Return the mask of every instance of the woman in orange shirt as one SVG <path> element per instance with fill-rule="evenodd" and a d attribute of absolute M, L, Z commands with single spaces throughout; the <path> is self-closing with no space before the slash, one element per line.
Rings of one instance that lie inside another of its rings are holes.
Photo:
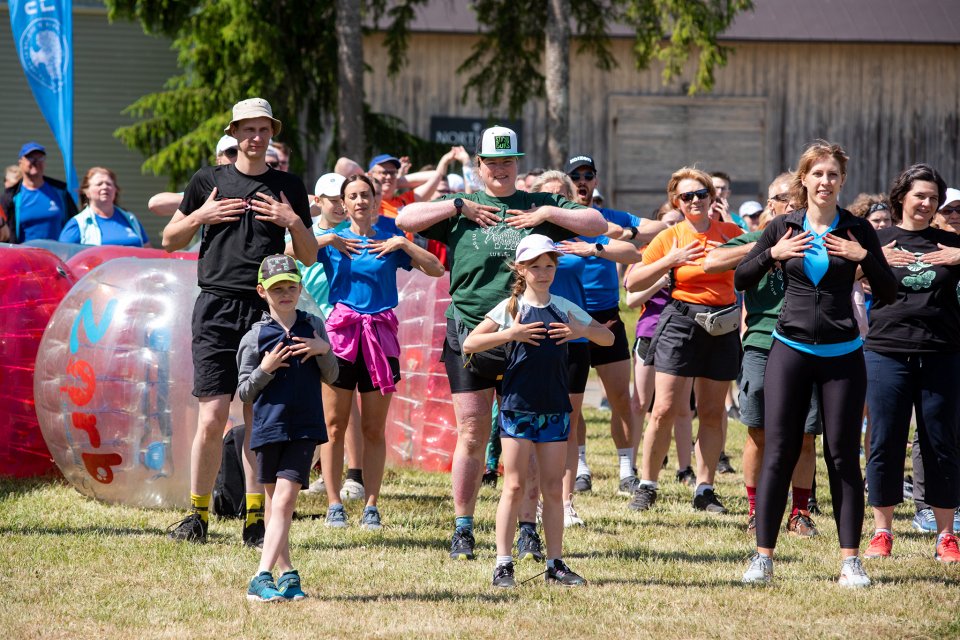
<path fill-rule="evenodd" d="M 685 167 L 675 172 L 668 181 L 667 192 L 671 204 L 683 214 L 685 220 L 659 233 L 643 252 L 643 263 L 632 270 L 626 280 L 627 291 L 639 291 L 647 288 L 668 273 L 672 274 L 673 287 L 670 304 L 663 309 L 644 363 L 655 367 L 655 399 L 650 421 L 644 434 L 641 478 L 628 507 L 640 511 L 649 509 L 656 500 L 661 463 L 668 451 L 675 420 L 680 407 L 689 400 L 689 379 L 693 377 L 699 423 L 696 451 L 697 486 L 693 502 L 694 509 L 715 513 L 725 513 L 726 509 L 716 496 L 713 485 L 718 460 L 723 444 L 721 421 L 725 411 L 724 400 L 730 382 L 736 378 L 740 365 L 740 339 L 735 322 L 709 331 L 703 326 L 704 316 L 737 305 L 732 273 L 706 274 L 702 267 L 706 253 L 741 233 L 736 224 L 710 220 L 709 213 L 717 194 L 710 176 L 699 170 Z M 729 312 L 732 317 L 739 318 L 739 308 Z"/>

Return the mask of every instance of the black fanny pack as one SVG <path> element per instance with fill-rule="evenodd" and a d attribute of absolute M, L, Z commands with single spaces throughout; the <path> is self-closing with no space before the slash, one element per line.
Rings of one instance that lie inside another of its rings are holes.
<path fill-rule="evenodd" d="M 457 337 L 457 345 L 452 345 L 461 356 L 464 369 L 475 375 L 488 379 L 497 381 L 502 380 L 505 373 L 512 348 L 512 342 L 484 351 L 471 354 L 463 354 L 461 346 L 472 330 L 465 323 L 462 316 L 451 302 Z"/>

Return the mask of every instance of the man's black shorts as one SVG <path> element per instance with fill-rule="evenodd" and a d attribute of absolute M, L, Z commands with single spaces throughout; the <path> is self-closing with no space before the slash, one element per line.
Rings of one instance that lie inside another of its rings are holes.
<path fill-rule="evenodd" d="M 267 309 L 266 301 L 259 299 L 238 299 L 224 298 L 201 290 L 195 304 L 192 319 L 192 350 L 194 369 L 194 382 L 193 395 L 197 397 L 209 397 L 227 394 L 232 396 L 236 391 L 238 384 L 237 354 L 241 340 L 254 323 L 260 320 Z"/>

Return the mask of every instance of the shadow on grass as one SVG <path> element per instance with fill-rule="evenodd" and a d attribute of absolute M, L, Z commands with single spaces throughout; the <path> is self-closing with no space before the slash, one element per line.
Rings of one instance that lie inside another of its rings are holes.
<path fill-rule="evenodd" d="M 393 548 L 405 549 L 416 548 L 428 550 L 434 550 L 449 551 L 450 542 L 448 538 L 391 537 L 378 534 L 374 532 L 369 532 L 369 536 L 364 539 L 364 537 L 351 536 L 347 538 L 332 540 L 321 540 L 313 539 L 299 544 L 298 548 L 305 550 L 354 550 L 359 546 Z"/>
<path fill-rule="evenodd" d="M 0 526 L 0 536 L 7 535 L 42 536 L 59 536 L 72 535 L 81 536 L 90 535 L 113 536 L 140 536 L 145 535 L 166 536 L 167 530 L 153 527 L 147 528 L 96 526 L 74 527 L 67 526 L 54 528 L 50 527 L 40 527 L 28 526 L 20 527 Z M 215 539 L 222 536 L 212 533 L 208 536 Z"/>
<path fill-rule="evenodd" d="M 565 553 L 566 558 L 602 559 L 606 558 L 639 561 L 647 561 L 668 563 L 685 562 L 739 562 L 749 560 L 749 554 L 736 551 L 716 552 L 700 551 L 660 551 L 637 547 L 625 549 L 600 551 Z"/>
<path fill-rule="evenodd" d="M 46 476 L 26 478 L 0 477 L 0 503 L 9 499 L 31 493 L 38 490 L 46 489 L 53 485 L 61 486 L 65 486 L 66 482 L 62 476 L 57 473 L 52 472 Z"/>
<path fill-rule="evenodd" d="M 689 588 L 693 586 L 700 587 L 742 587 L 743 585 L 740 579 L 731 578 L 727 579 L 718 578 L 706 579 L 699 579 L 695 581 L 680 579 L 648 578 L 639 577 L 635 578 L 605 578 L 589 580 L 589 584 L 595 586 L 608 586 L 623 585 L 635 587 L 651 587 L 655 586 Z"/>
<path fill-rule="evenodd" d="M 447 590 L 420 592 L 387 593 L 355 594 L 341 594 L 329 597 L 323 599 L 338 602 L 372 602 L 395 601 L 430 602 L 437 602 L 478 601 L 509 604 L 519 599 L 520 595 L 516 590 L 503 590 L 486 593 L 470 592 Z"/>

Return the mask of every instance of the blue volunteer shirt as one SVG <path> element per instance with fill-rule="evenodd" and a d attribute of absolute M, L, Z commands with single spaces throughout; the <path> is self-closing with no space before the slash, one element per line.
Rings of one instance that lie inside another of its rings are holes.
<path fill-rule="evenodd" d="M 572 302 L 582 309 L 586 309 L 586 295 L 583 282 L 586 263 L 585 259 L 578 256 L 568 255 L 562 255 L 559 260 L 554 280 L 550 287 L 551 295 L 562 297 Z M 585 337 L 570 342 L 584 343 L 589 342 Z"/>
<path fill-rule="evenodd" d="M 39 190 L 32 190 L 23 185 L 17 195 L 16 214 L 16 220 L 19 228 L 18 241 L 22 243 L 31 240 L 45 239 L 50 240 L 58 240 L 66 218 L 66 210 L 61 195 L 46 181 Z"/>
<path fill-rule="evenodd" d="M 620 298 L 619 283 L 616 263 L 600 257 L 580 258 L 586 262 L 586 266 L 583 276 L 583 287 L 586 293 L 586 310 L 592 313 L 618 307 Z M 606 221 L 625 227 L 631 226 L 638 227 L 640 223 L 640 218 L 627 212 L 605 208 L 597 209 Z M 586 237 L 581 236 L 579 239 L 592 244 L 608 245 L 610 240 L 607 236 Z"/>
<path fill-rule="evenodd" d="M 93 216 L 101 232 L 101 245 L 114 245 L 140 247 L 144 246 L 148 241 L 145 230 L 142 235 L 138 234 L 128 223 L 122 215 L 115 211 L 110 218 L 103 218 L 99 216 Z M 80 243 L 80 231 L 76 218 L 70 218 L 59 237 L 59 242 L 74 243 Z"/>
<path fill-rule="evenodd" d="M 396 281 L 396 270 L 402 268 L 408 270 L 412 268 L 411 257 L 405 252 L 398 249 L 380 258 L 378 253 L 369 253 L 366 237 L 357 235 L 348 228 L 336 233 L 348 239 L 358 239 L 363 241 L 360 254 L 344 255 L 332 246 L 322 247 L 318 253 L 318 260 L 322 265 L 330 286 L 328 302 L 332 306 L 340 302 L 359 313 L 366 314 L 379 313 L 396 307 L 398 303 L 398 293 Z M 381 241 L 390 239 L 393 235 L 376 226 L 373 239 Z"/>

